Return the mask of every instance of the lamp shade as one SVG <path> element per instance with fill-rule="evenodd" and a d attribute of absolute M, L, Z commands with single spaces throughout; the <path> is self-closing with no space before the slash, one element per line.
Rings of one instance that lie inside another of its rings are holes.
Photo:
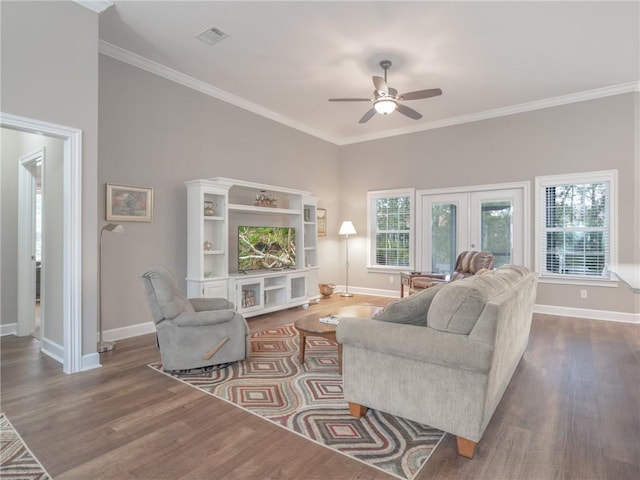
<path fill-rule="evenodd" d="M 108 223 L 101 229 L 111 232 L 118 233 L 122 233 L 124 230 L 124 226 L 120 224 Z"/>
<path fill-rule="evenodd" d="M 350 221 L 343 221 L 339 231 L 339 235 L 353 235 L 357 233 L 355 228 L 352 222 Z"/>

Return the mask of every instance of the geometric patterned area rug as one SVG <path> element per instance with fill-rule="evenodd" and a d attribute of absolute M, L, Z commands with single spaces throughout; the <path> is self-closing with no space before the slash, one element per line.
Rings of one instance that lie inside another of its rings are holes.
<path fill-rule="evenodd" d="M 412 480 L 424 465 L 443 437 L 445 433 L 434 428 L 370 409 L 360 420 L 350 416 L 347 402 L 343 399 L 342 378 L 338 371 L 337 346 L 333 341 L 318 337 L 308 337 L 304 365 L 299 362 L 298 333 L 293 324 L 253 334 L 251 340 L 251 357 L 222 369 L 197 375 L 182 375 L 163 372 L 161 363 L 150 364 L 152 368 L 261 417 L 315 442 L 404 480 Z"/>
<path fill-rule="evenodd" d="M 0 478 L 14 480 L 47 480 L 52 478 L 46 471 L 26 445 L 4 413 L 0 413 Z"/>

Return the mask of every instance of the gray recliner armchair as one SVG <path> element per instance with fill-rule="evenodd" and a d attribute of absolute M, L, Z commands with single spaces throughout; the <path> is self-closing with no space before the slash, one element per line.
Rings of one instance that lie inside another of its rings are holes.
<path fill-rule="evenodd" d="M 234 311 L 234 304 L 223 298 L 204 298 L 188 299 L 177 290 L 175 279 L 172 273 L 164 267 L 153 267 L 141 276 L 148 302 L 156 328 L 157 338 L 164 370 L 169 371 L 180 371 L 196 369 L 234 362 L 248 357 L 250 352 L 250 332 L 246 321 L 242 315 Z"/>

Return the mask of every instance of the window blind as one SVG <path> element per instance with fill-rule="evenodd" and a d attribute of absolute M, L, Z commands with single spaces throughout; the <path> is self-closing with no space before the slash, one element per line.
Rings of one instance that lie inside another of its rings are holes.
<path fill-rule="evenodd" d="M 401 191 L 386 191 L 382 192 L 370 192 L 370 220 L 371 232 L 370 239 L 370 250 L 372 254 L 370 260 L 371 266 L 392 267 L 409 267 L 411 263 L 412 233 L 411 229 L 412 221 L 412 196 L 409 192 Z"/>
<path fill-rule="evenodd" d="M 611 244 L 610 227 L 611 223 L 610 212 L 610 182 L 606 181 L 588 183 L 563 183 L 542 185 L 543 190 L 539 198 L 542 203 L 539 210 L 542 214 L 539 244 L 540 248 L 540 272 L 544 275 L 565 275 L 583 277 L 605 277 L 605 266 L 610 262 Z"/>

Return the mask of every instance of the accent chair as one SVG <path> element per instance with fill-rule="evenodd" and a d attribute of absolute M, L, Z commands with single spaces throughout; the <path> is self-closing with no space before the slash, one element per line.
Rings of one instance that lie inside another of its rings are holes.
<path fill-rule="evenodd" d="M 450 282 L 468 277 L 474 275 L 483 270 L 492 270 L 495 262 L 494 256 L 490 252 L 464 251 L 457 256 L 455 268 L 448 281 Z M 409 291 L 410 295 L 447 281 L 445 274 L 430 274 L 427 273 L 419 275 L 413 275 Z"/>
<path fill-rule="evenodd" d="M 156 328 L 158 346 L 160 350 L 164 371 L 181 371 L 197 369 L 238 361 L 248 357 L 250 352 L 250 332 L 245 318 L 234 310 L 234 304 L 223 298 L 200 298 L 188 299 L 178 291 L 174 276 L 166 267 L 153 267 L 141 276 L 148 302 Z"/>

